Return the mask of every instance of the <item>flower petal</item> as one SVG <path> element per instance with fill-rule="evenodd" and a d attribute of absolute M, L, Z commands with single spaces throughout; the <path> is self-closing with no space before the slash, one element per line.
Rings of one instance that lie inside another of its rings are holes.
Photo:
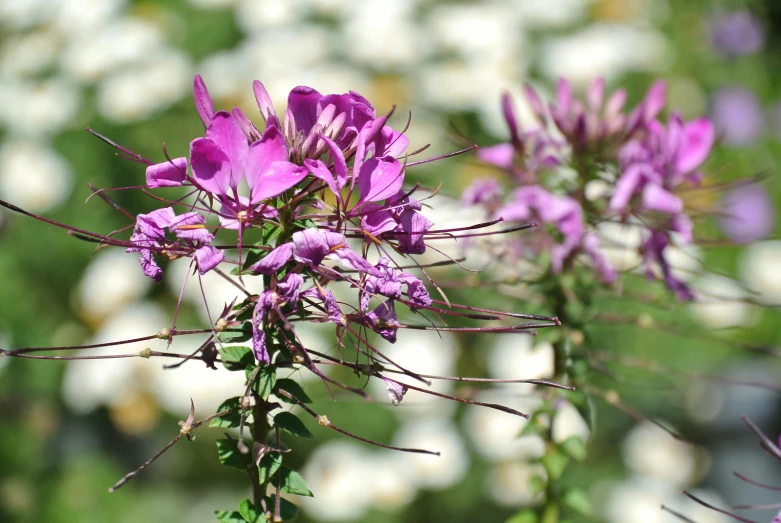
<path fill-rule="evenodd" d="M 231 114 L 224 111 L 220 111 L 214 115 L 214 117 L 206 132 L 206 138 L 211 140 L 225 153 L 229 160 L 231 167 L 231 172 L 230 187 L 236 188 L 244 174 L 244 163 L 248 148 L 248 140 L 241 127 L 234 117 Z"/>
<path fill-rule="evenodd" d="M 151 188 L 179 186 L 186 180 L 187 168 L 187 160 L 184 156 L 172 160 L 153 165 L 147 167 L 146 172 L 146 176 L 147 186 Z"/>
<path fill-rule="evenodd" d="M 296 185 L 308 175 L 308 170 L 304 167 L 285 161 L 274 161 L 268 168 L 257 180 L 255 185 L 252 189 L 250 202 L 254 204 L 278 195 Z"/>
<path fill-rule="evenodd" d="M 297 133 L 303 133 L 305 136 L 309 134 L 317 119 L 317 110 L 318 102 L 322 97 L 321 93 L 310 87 L 302 86 L 298 86 L 289 93 L 288 100 L 288 109 L 292 114 Z"/>
<path fill-rule="evenodd" d="M 695 170 L 706 160 L 709 155 L 714 142 L 715 134 L 714 126 L 710 120 L 706 118 L 701 118 L 685 124 L 683 130 L 683 135 L 677 161 L 677 170 L 681 173 L 687 173 Z"/>
<path fill-rule="evenodd" d="M 512 167 L 515 150 L 514 146 L 510 143 L 503 143 L 488 147 L 481 147 L 477 149 L 476 155 L 479 160 L 503 169 L 508 169 Z"/>
<path fill-rule="evenodd" d="M 252 266 L 251 268 L 254 272 L 258 272 L 264 274 L 272 274 L 277 271 L 289 261 L 293 254 L 293 244 L 289 242 L 282 245 L 269 252 L 264 258 Z"/>
<path fill-rule="evenodd" d="M 401 163 L 393 157 L 386 156 L 379 158 L 372 158 L 364 163 L 358 175 L 358 187 L 361 196 L 359 202 L 370 202 L 384 200 L 394 195 L 400 190 L 404 180 L 403 167 Z"/>
<path fill-rule="evenodd" d="M 216 248 L 210 245 L 205 245 L 195 250 L 195 257 L 197 262 L 199 274 L 203 275 L 214 268 L 222 262 L 224 258 L 224 251 Z"/>
<path fill-rule="evenodd" d="M 266 130 L 261 140 L 254 143 L 250 146 L 247 152 L 245 164 L 245 172 L 247 183 L 251 191 L 253 191 L 261 175 L 267 171 L 272 163 L 278 161 L 287 161 L 289 158 L 286 139 L 276 127 L 271 127 Z"/>
<path fill-rule="evenodd" d="M 193 173 L 193 177 L 196 184 L 205 191 L 220 196 L 226 195 L 231 182 L 231 165 L 228 157 L 217 144 L 207 138 L 198 138 L 191 143 L 190 150 L 190 161 Z"/>
<path fill-rule="evenodd" d="M 205 84 L 202 78 L 199 74 L 196 74 L 193 81 L 193 90 L 196 109 L 205 127 L 209 126 L 214 115 L 214 106 Z"/>

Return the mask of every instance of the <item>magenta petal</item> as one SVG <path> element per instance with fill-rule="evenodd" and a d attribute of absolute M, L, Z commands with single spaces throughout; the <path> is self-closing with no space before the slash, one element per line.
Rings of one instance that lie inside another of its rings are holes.
<path fill-rule="evenodd" d="M 250 190 L 254 193 L 258 180 L 269 170 L 272 163 L 278 161 L 287 161 L 289 157 L 286 141 L 279 130 L 275 127 L 271 127 L 265 132 L 263 137 L 260 141 L 253 143 L 248 150 L 245 165 L 246 180 Z M 260 201 L 253 199 L 253 202 Z"/>
<path fill-rule="evenodd" d="M 562 116 L 566 119 L 569 114 L 572 107 L 573 99 L 572 89 L 567 79 L 561 78 L 557 84 L 556 95 L 556 105 L 561 116 Z"/>
<path fill-rule="evenodd" d="M 276 118 L 276 117 L 272 102 L 268 93 L 263 85 L 260 81 L 256 80 L 253 83 L 253 89 L 257 104 L 262 117 L 263 117 L 267 124 L 267 127 L 269 124 L 269 119 L 272 117 Z"/>
<path fill-rule="evenodd" d="M 361 196 L 360 201 L 365 202 L 380 201 L 388 198 L 396 194 L 401 188 L 404 180 L 403 167 L 399 161 L 392 157 L 387 156 L 379 158 L 372 158 L 365 162 L 361 168 L 358 177 L 358 183 L 359 191 Z"/>
<path fill-rule="evenodd" d="M 640 165 L 631 165 L 621 175 L 616 183 L 615 189 L 610 201 L 609 207 L 613 210 L 620 211 L 624 210 L 627 206 L 635 193 L 640 187 L 644 179 L 643 174 L 644 166 Z"/>
<path fill-rule="evenodd" d="M 333 141 L 327 137 L 323 136 L 323 139 L 329 147 L 331 152 L 330 155 L 334 164 L 334 170 L 336 177 L 337 186 L 339 191 L 343 188 L 347 180 L 347 165 L 341 148 Z"/>
<path fill-rule="evenodd" d="M 153 188 L 164 187 L 181 186 L 186 179 L 187 167 L 187 160 L 184 156 L 172 160 L 153 165 L 147 167 L 146 172 L 146 178 L 148 187 Z"/>
<path fill-rule="evenodd" d="M 288 100 L 288 110 L 292 113 L 296 126 L 296 132 L 302 132 L 305 136 L 308 135 L 317 120 L 317 105 L 322 96 L 319 92 L 312 88 L 303 86 L 298 86 L 289 93 Z"/>
<path fill-rule="evenodd" d="M 220 196 L 226 195 L 231 182 L 231 165 L 228 157 L 217 144 L 207 138 L 198 138 L 191 143 L 190 150 L 190 159 L 194 180 L 199 187 L 208 192 Z"/>
<path fill-rule="evenodd" d="M 520 141 L 520 138 L 518 121 L 512 99 L 508 93 L 503 93 L 501 100 L 502 108 L 504 116 L 509 128 L 512 141 L 516 142 Z"/>
<path fill-rule="evenodd" d="M 598 77 L 593 80 L 589 86 L 587 94 L 588 108 L 594 112 L 598 111 L 601 107 L 604 99 L 605 83 L 604 78 Z"/>
<path fill-rule="evenodd" d="M 643 109 L 644 121 L 648 122 L 656 118 L 662 111 L 666 103 L 667 83 L 661 80 L 657 80 L 650 88 L 643 102 Z"/>
<path fill-rule="evenodd" d="M 545 107 L 539 96 L 530 84 L 524 84 L 523 89 L 526 98 L 529 105 L 536 116 L 541 122 L 545 122 L 546 118 L 546 114 Z"/>
<path fill-rule="evenodd" d="M 195 250 L 195 258 L 197 262 L 199 274 L 202 275 L 211 270 L 224 260 L 224 252 L 210 245 L 205 245 Z"/>
<path fill-rule="evenodd" d="M 248 140 L 240 125 L 230 113 L 220 111 L 214 115 L 214 117 L 206 132 L 206 138 L 211 140 L 225 153 L 229 160 L 231 168 L 231 177 L 229 186 L 234 188 L 237 187 L 244 174 L 244 164 L 248 149 Z"/>
<path fill-rule="evenodd" d="M 715 134 L 714 126 L 710 120 L 706 118 L 700 118 L 684 125 L 682 141 L 677 160 L 677 168 L 680 173 L 687 173 L 693 171 L 703 164 L 709 155 L 714 142 Z"/>
<path fill-rule="evenodd" d="M 214 115 L 214 105 L 203 80 L 201 76 L 197 74 L 194 78 L 193 83 L 194 100 L 195 100 L 196 109 L 205 127 L 209 126 Z"/>
<path fill-rule="evenodd" d="M 162 279 L 163 273 L 162 269 L 158 266 L 154 260 L 152 252 L 148 249 L 144 249 L 140 251 L 141 255 L 139 262 L 145 275 L 153 279 L 156 283 L 160 283 Z"/>
<path fill-rule="evenodd" d="M 251 267 L 252 270 L 263 274 L 272 274 L 277 271 L 289 261 L 293 254 L 293 243 L 285 243 L 272 251 L 261 260 Z"/>
<path fill-rule="evenodd" d="M 683 201 L 677 196 L 658 185 L 654 184 L 648 184 L 644 189 L 642 195 L 642 204 L 644 209 L 652 211 L 656 211 L 671 215 L 675 215 L 681 213 L 683 209 Z"/>
<path fill-rule="evenodd" d="M 199 212 L 189 212 L 178 216 L 170 223 L 169 228 L 179 238 L 204 243 L 210 243 L 214 237 L 203 225 L 205 224 L 205 219 Z"/>
<path fill-rule="evenodd" d="M 308 173 L 307 169 L 301 166 L 285 161 L 275 161 L 268 168 L 258 179 L 251 193 L 251 203 L 258 203 L 268 198 L 274 197 L 293 187 L 306 177 Z"/>
<path fill-rule="evenodd" d="M 304 165 L 312 175 L 319 179 L 327 184 L 332 193 L 336 196 L 337 200 L 341 200 L 341 196 L 334 177 L 330 170 L 327 167 L 321 160 L 306 159 Z"/>
<path fill-rule="evenodd" d="M 515 154 L 515 149 L 511 143 L 505 143 L 487 147 L 481 147 L 477 149 L 476 155 L 478 159 L 482 161 L 503 169 L 508 169 L 512 167 L 513 163 L 513 158 Z"/>
<path fill-rule="evenodd" d="M 391 231 L 395 229 L 397 224 L 392 212 L 384 209 L 379 209 L 372 212 L 368 212 L 371 207 L 380 208 L 378 204 L 368 204 L 362 210 L 367 213 L 362 218 L 361 226 L 363 230 L 375 236 L 378 236 L 385 232 Z"/>

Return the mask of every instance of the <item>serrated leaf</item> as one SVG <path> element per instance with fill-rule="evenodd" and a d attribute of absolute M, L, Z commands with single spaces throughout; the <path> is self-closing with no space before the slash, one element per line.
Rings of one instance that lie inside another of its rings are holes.
<path fill-rule="evenodd" d="M 593 507 L 585 491 L 575 488 L 571 488 L 566 491 L 563 496 L 562 499 L 564 505 L 581 515 L 589 518 L 593 517 L 594 512 Z"/>
<path fill-rule="evenodd" d="M 245 521 L 249 523 L 266 523 L 267 519 L 264 513 L 258 510 L 249 500 L 245 499 L 239 505 L 239 512 L 243 519 Z"/>
<path fill-rule="evenodd" d="M 281 412 L 274 416 L 274 425 L 287 432 L 295 436 L 311 438 L 313 437 L 312 433 L 308 430 L 302 421 L 292 413 L 285 411 L 286 412 Z"/>
<path fill-rule="evenodd" d="M 245 369 L 255 363 L 255 358 L 251 348 L 244 346 L 223 346 L 219 351 L 223 364 L 228 371 L 240 371 Z"/>
<path fill-rule="evenodd" d="M 224 439 L 216 441 L 218 452 L 218 457 L 221 463 L 226 466 L 242 470 L 245 470 L 245 463 L 240 452 L 237 447 L 237 442 L 232 440 Z"/>
<path fill-rule="evenodd" d="M 245 520 L 239 512 L 233 511 L 215 511 L 215 515 L 217 519 L 220 523 L 245 523 Z"/>
<path fill-rule="evenodd" d="M 560 446 L 563 451 L 569 456 L 574 459 L 581 462 L 585 461 L 587 454 L 586 446 L 582 439 L 576 436 L 569 436 Z"/>
<path fill-rule="evenodd" d="M 537 514 L 531 510 L 524 510 L 515 514 L 505 521 L 505 523 L 536 523 L 538 520 Z"/>
<path fill-rule="evenodd" d="M 271 478 L 271 484 L 276 487 L 280 487 L 281 491 L 290 494 L 302 496 L 314 496 L 299 473 L 285 466 L 281 466 L 278 474 L 274 474 Z"/>
<path fill-rule="evenodd" d="M 253 390 L 264 400 L 266 400 L 273 390 L 276 380 L 276 368 L 268 364 L 263 364 L 252 385 Z"/>
<path fill-rule="evenodd" d="M 294 380 L 286 378 L 276 380 L 276 390 L 283 390 L 290 394 L 303 403 L 311 403 L 312 401 L 302 388 L 299 383 Z M 294 403 L 293 401 L 286 397 L 280 395 L 280 400 L 289 403 Z"/>
<path fill-rule="evenodd" d="M 269 481 L 274 474 L 278 471 L 282 461 L 282 457 L 281 453 L 273 452 L 269 452 L 264 455 L 259 464 L 259 474 L 260 478 L 259 480 L 261 484 Z"/>

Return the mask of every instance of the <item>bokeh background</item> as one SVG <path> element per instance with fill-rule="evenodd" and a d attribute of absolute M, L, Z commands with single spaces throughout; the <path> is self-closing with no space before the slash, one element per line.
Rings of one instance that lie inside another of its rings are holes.
<path fill-rule="evenodd" d="M 526 80 L 548 93 L 560 75 L 581 87 L 596 75 L 627 88 L 636 102 L 656 77 L 669 81 L 669 102 L 687 117 L 711 115 L 722 140 L 707 168 L 724 180 L 757 175 L 773 201 L 781 204 L 781 188 L 776 173 L 781 156 L 781 5 L 775 0 L 474 0 L 0 0 L 0 197 L 26 209 L 85 229 L 106 232 L 128 225 L 126 218 L 96 198 L 85 204 L 89 181 L 102 188 L 143 184 L 143 167 L 116 157 L 114 150 L 83 131 L 88 125 L 146 157 L 161 161 L 163 142 L 172 156 L 183 156 L 191 139 L 203 131 L 191 100 L 192 74 L 202 74 L 219 107 L 239 106 L 253 112 L 251 80 L 262 79 L 279 109 L 291 87 L 304 84 L 325 92 L 359 91 L 383 113 L 396 104 L 398 120 L 412 112 L 411 145 L 432 144 L 431 155 L 459 148 L 467 141 L 488 144 L 507 138 L 498 103 L 503 90 L 515 94 L 525 119 L 520 88 Z M 0 359 L 0 522 L 212 522 L 212 510 L 233 508 L 249 491 L 241 473 L 220 466 L 213 448 L 218 429 L 200 429 L 194 442 L 179 444 L 125 488 L 109 496 L 106 488 L 159 450 L 177 431 L 192 398 L 201 418 L 242 389 L 242 376 L 192 363 L 168 372 L 154 359 L 63 362 Z M 528 480 L 539 471 L 526 460 L 540 455 L 543 442 L 534 436 L 517 437 L 523 423 L 502 413 L 459 406 L 410 393 L 400 407 L 389 406 L 382 389 L 368 388 L 378 401 L 370 405 L 339 394 L 335 403 L 319 382 L 301 374 L 317 410 L 347 429 L 377 440 L 441 450 L 442 458 L 389 454 L 310 426 L 316 440 L 297 441 L 293 457 L 317 497 L 305 500 L 298 521 L 435 522 L 500 521 L 537 502 Z M 625 369 L 625 383 L 603 386 L 690 439 L 689 445 L 598 400 L 594 433 L 573 408 L 557 412 L 558 435 L 590 437 L 588 461 L 569 467 L 563 482 L 581 486 L 595 508 L 590 520 L 630 523 L 673 521 L 658 508 L 664 502 L 701 522 L 722 520 L 679 495 L 684 486 L 721 505 L 770 502 L 765 492 L 749 489 L 730 474 L 736 469 L 768 482 L 781 480 L 781 470 L 760 451 L 738 417 L 746 413 L 772 437 L 781 431 L 779 394 L 768 388 L 737 386 L 696 376 Z M 5 348 L 99 342 L 150 334 L 169 324 L 186 266 L 170 263 L 161 286 L 142 276 L 135 257 L 110 248 L 99 251 L 59 230 L 0 208 L 0 346 Z M 763 241 L 747 246 L 727 246 L 717 241 L 681 254 L 679 264 L 698 289 L 729 300 L 662 310 L 605 302 L 605 320 L 593 327 L 606 348 L 681 369 L 778 384 L 781 370 L 777 360 L 735 347 L 747 342 L 773 350 L 781 340 L 774 304 L 781 303 L 781 246 L 772 219 Z M 543 337 L 445 337 L 407 332 L 387 352 L 418 372 L 516 378 L 546 377 L 552 374 L 552 348 Z M 438 225 L 461 213 L 456 198 L 469 181 L 488 172 L 469 157 L 411 170 L 408 177 L 432 184 L 444 181 Z M 446 384 L 437 389 L 529 409 L 539 401 L 529 388 L 513 387 L 476 390 Z M 206 326 L 208 320 L 196 285 L 186 290 L 179 327 Z M 212 311 L 234 297 L 231 288 L 209 274 L 205 281 Z M 135 213 L 151 210 L 154 203 L 133 191 L 111 193 L 113 198 Z M 495 307 L 524 310 L 523 297 L 513 300 L 486 294 L 480 298 Z M 697 223 L 702 238 L 723 238 L 716 219 Z M 309 346 L 334 351 L 328 336 L 307 331 Z M 638 319 L 628 324 L 609 321 L 611 311 Z M 746 305 L 747 287 L 767 306 Z M 179 353 L 197 347 L 179 340 Z M 768 522 L 771 512 L 752 514 Z M 705 329 L 708 336 L 682 336 Z"/>

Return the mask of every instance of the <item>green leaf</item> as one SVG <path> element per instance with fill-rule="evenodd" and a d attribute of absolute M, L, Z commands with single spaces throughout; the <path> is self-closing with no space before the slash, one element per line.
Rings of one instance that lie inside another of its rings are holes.
<path fill-rule="evenodd" d="M 276 389 L 285 391 L 303 403 L 311 403 L 312 401 L 305 392 L 298 382 L 294 380 L 286 378 L 276 380 Z M 288 398 L 283 396 L 279 396 L 280 400 L 289 403 L 295 403 Z"/>
<path fill-rule="evenodd" d="M 555 448 L 550 448 L 541 459 L 541 461 L 548 473 L 549 478 L 554 481 L 560 478 L 569 462 L 569 457 Z"/>
<path fill-rule="evenodd" d="M 241 410 L 237 410 L 235 411 L 215 418 L 211 420 L 209 427 L 231 428 L 240 427 Z M 240 409 L 240 397 L 235 397 L 227 400 L 222 403 L 217 410 L 218 412 L 229 409 Z"/>
<path fill-rule="evenodd" d="M 215 511 L 215 515 L 217 519 L 220 523 L 245 523 L 245 520 L 239 512 L 233 511 Z"/>
<path fill-rule="evenodd" d="M 581 462 L 585 461 L 587 454 L 586 446 L 582 439 L 576 436 L 571 436 L 564 441 L 560 446 L 563 451 L 569 456 L 577 461 Z"/>
<path fill-rule="evenodd" d="M 531 494 L 535 495 L 543 492 L 547 484 L 546 479 L 538 475 L 534 475 L 529 478 L 528 483 L 529 490 Z"/>
<path fill-rule="evenodd" d="M 244 521 L 251 523 L 266 523 L 267 519 L 265 515 L 262 511 L 257 510 L 253 503 L 246 499 L 240 503 L 239 508 L 239 512 L 242 517 Z"/>
<path fill-rule="evenodd" d="M 274 474 L 279 470 L 282 462 L 282 453 L 270 452 L 264 455 L 259 464 L 259 474 L 260 478 L 259 480 L 261 484 L 269 481 Z"/>
<path fill-rule="evenodd" d="M 219 351 L 223 364 L 228 371 L 238 371 L 243 370 L 255 363 L 254 355 L 250 347 L 242 346 L 224 346 Z"/>
<path fill-rule="evenodd" d="M 276 380 L 276 368 L 269 364 L 263 364 L 252 385 L 253 390 L 264 400 L 266 400 L 273 390 Z"/>
<path fill-rule="evenodd" d="M 563 504 L 572 510 L 583 516 L 590 518 L 593 517 L 594 513 L 593 507 L 585 491 L 577 488 L 571 488 L 565 492 L 562 498 Z"/>
<path fill-rule="evenodd" d="M 313 495 L 299 473 L 285 466 L 281 466 L 279 474 L 274 474 L 271 478 L 271 484 L 276 487 L 280 487 L 282 492 L 302 496 L 309 496 L 313 497 Z"/>
<path fill-rule="evenodd" d="M 311 438 L 313 437 L 312 433 L 308 430 L 302 421 L 292 413 L 285 411 L 286 412 L 281 412 L 274 416 L 274 425 L 287 432 L 295 436 Z"/>
<path fill-rule="evenodd" d="M 227 330 L 219 333 L 217 337 L 223 343 L 241 343 L 252 339 L 252 327 L 250 322 L 243 323 L 239 329 L 232 327 L 231 330 Z"/>
<path fill-rule="evenodd" d="M 537 514 L 531 510 L 524 510 L 517 513 L 505 521 L 505 523 L 536 523 L 538 520 Z"/>
<path fill-rule="evenodd" d="M 284 498 L 280 498 L 280 515 L 283 520 L 291 520 L 297 515 L 298 511 L 298 507 L 294 504 Z"/>
<path fill-rule="evenodd" d="M 218 451 L 218 457 L 221 463 L 226 466 L 242 470 L 245 470 L 245 463 L 240 452 L 237 447 L 237 442 L 233 440 L 221 439 L 216 442 Z"/>

